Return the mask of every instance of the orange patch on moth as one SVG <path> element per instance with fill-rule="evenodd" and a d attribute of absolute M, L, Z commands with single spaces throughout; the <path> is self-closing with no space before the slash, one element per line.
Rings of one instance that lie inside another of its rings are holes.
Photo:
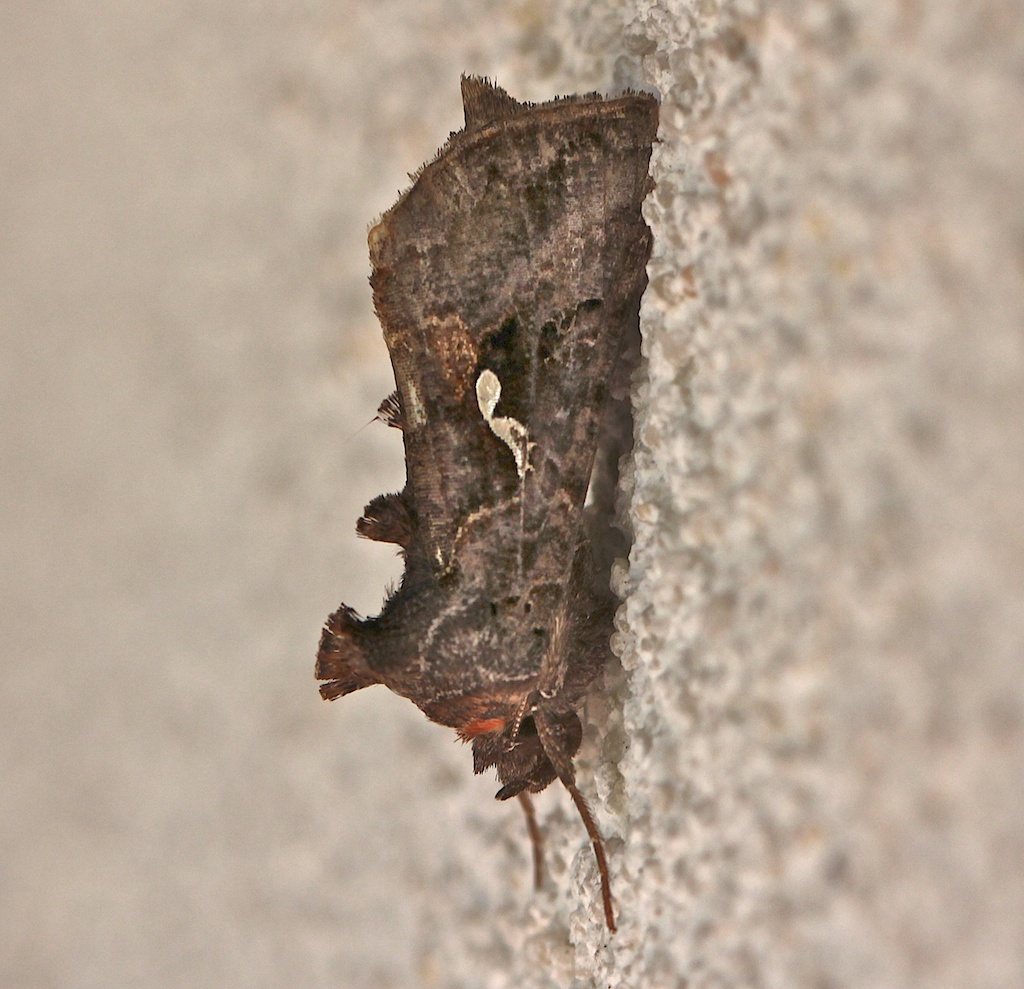
<path fill-rule="evenodd" d="M 490 718 L 475 718 L 457 730 L 458 734 L 463 741 L 467 741 L 478 736 L 503 729 L 507 723 L 507 719 L 498 717 Z"/>

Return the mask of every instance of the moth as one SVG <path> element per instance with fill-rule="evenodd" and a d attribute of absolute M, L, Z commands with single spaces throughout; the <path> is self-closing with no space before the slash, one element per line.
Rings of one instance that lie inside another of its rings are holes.
<path fill-rule="evenodd" d="M 343 604 L 324 626 L 315 671 L 323 698 L 332 699 L 381 683 L 472 744 L 474 773 L 494 769 L 501 784 L 496 799 L 519 798 L 527 815 L 538 885 L 542 875 L 540 835 L 529 796 L 560 779 L 577 808 L 597 856 L 606 926 L 616 929 L 602 836 L 576 783 L 573 760 L 583 736 L 578 711 L 607 660 L 615 602 L 596 564 L 585 522 L 585 501 L 601 434 L 602 415 L 624 334 L 636 327 L 652 240 L 640 207 L 652 185 L 647 169 L 658 122 L 658 101 L 640 92 L 607 99 L 595 94 L 536 104 L 518 102 L 486 78 L 462 77 L 465 122 L 369 233 L 373 297 L 393 366 L 397 390 L 381 404 L 377 417 L 403 432 L 407 479 L 403 491 L 374 497 L 356 524 L 359 536 L 400 546 L 405 576 L 378 616 L 364 619 Z"/>

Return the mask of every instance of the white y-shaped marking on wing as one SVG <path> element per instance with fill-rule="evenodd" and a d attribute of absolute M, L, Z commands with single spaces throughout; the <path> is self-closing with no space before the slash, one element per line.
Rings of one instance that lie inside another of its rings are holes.
<path fill-rule="evenodd" d="M 501 394 L 501 384 L 496 374 L 486 368 L 480 375 L 476 384 L 476 391 L 479 409 L 484 419 L 494 434 L 509 447 L 514 457 L 518 474 L 521 481 L 532 467 L 529 461 L 530 449 L 537 444 L 530 442 L 527 428 L 521 423 L 510 417 L 494 416 L 494 412 Z"/>

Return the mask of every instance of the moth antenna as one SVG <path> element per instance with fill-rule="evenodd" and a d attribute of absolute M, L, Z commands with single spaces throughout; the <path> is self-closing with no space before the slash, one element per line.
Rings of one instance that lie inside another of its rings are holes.
<path fill-rule="evenodd" d="M 602 837 L 583 796 L 575 785 L 562 780 L 577 808 L 592 844 L 597 862 L 600 879 L 602 899 L 606 923 L 610 932 L 615 933 L 617 929 L 614 914 L 610 886 L 609 871 Z"/>
<path fill-rule="evenodd" d="M 533 803 L 527 791 L 523 790 L 518 795 L 520 804 L 525 814 L 528 832 L 531 840 L 535 889 L 542 890 L 544 879 L 544 860 L 543 837 L 537 821 Z"/>
<path fill-rule="evenodd" d="M 377 495 L 364 509 L 364 513 L 357 522 L 356 529 L 358 535 L 371 540 L 392 543 L 407 548 L 412 541 L 413 529 L 413 522 L 403 495 L 399 493 Z"/>
<path fill-rule="evenodd" d="M 320 685 L 319 690 L 322 697 L 329 701 L 380 682 L 368 666 L 366 655 L 358 640 L 363 625 L 352 608 L 342 605 L 328 620 L 323 629 L 315 667 L 315 679 L 329 681 Z"/>

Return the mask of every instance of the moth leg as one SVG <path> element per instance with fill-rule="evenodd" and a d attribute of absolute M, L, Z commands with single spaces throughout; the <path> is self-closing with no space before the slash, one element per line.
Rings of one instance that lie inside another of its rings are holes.
<path fill-rule="evenodd" d="M 598 828 L 582 795 L 576 786 L 563 780 L 564 784 L 577 808 L 591 841 L 597 861 L 601 887 L 602 899 L 606 923 L 609 931 L 613 933 L 617 930 L 615 920 L 610 887 L 609 872 L 602 837 Z"/>
<path fill-rule="evenodd" d="M 576 785 L 572 757 L 579 745 L 581 730 L 578 719 L 573 714 L 572 719 L 559 719 L 540 709 L 533 714 L 543 747 L 555 771 L 572 798 L 593 846 L 598 868 L 605 919 L 609 930 L 614 934 L 616 927 L 610 888 L 610 879 L 603 839 L 586 802 Z"/>
<path fill-rule="evenodd" d="M 523 790 L 518 795 L 520 804 L 523 809 L 531 842 L 532 850 L 535 889 L 542 890 L 544 879 L 544 854 L 542 833 L 537 822 L 533 803 L 527 791 Z"/>

